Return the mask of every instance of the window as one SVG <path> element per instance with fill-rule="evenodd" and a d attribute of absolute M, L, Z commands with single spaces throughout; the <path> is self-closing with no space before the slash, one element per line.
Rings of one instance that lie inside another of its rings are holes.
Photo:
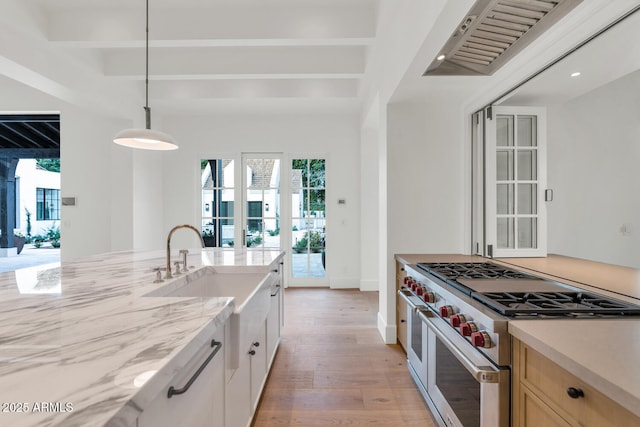
<path fill-rule="evenodd" d="M 292 277 L 325 277 L 325 247 L 326 217 L 325 194 L 325 176 L 326 163 L 325 159 L 293 159 L 291 166 L 291 191 L 292 225 L 293 230 L 292 239 L 293 252 L 292 257 Z"/>
<path fill-rule="evenodd" d="M 234 180 L 235 162 L 231 159 L 210 159 L 201 161 L 202 209 L 202 234 L 206 247 L 234 247 L 234 209 L 235 191 Z"/>
<path fill-rule="evenodd" d="M 36 220 L 60 220 L 60 189 L 54 189 L 36 188 Z"/>

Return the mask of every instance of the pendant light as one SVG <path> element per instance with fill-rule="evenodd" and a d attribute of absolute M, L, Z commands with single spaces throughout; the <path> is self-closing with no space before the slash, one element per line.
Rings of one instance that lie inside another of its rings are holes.
<path fill-rule="evenodd" d="M 146 0 L 146 48 L 145 93 L 145 107 L 144 105 L 146 129 L 126 129 L 121 131 L 115 136 L 114 141 L 117 144 L 133 148 L 152 150 L 174 150 L 178 148 L 173 138 L 169 135 L 162 132 L 152 130 L 150 125 L 151 121 L 149 103 L 149 0 Z"/>

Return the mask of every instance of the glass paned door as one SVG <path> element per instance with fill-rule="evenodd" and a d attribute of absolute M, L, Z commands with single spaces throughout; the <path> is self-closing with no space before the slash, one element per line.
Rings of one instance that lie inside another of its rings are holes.
<path fill-rule="evenodd" d="M 235 161 L 231 159 L 206 159 L 201 161 L 200 169 L 202 197 L 201 202 L 201 212 L 202 222 L 201 227 L 203 239 L 206 247 L 234 247 L 234 229 L 235 173 Z"/>
<path fill-rule="evenodd" d="M 250 249 L 276 249 L 281 248 L 280 229 L 280 217 L 281 213 L 280 194 L 281 161 L 279 157 L 263 154 L 248 154 L 243 156 L 244 176 L 245 183 L 244 188 L 244 245 Z"/>
<path fill-rule="evenodd" d="M 292 249 L 292 278 L 320 278 L 325 277 L 326 255 L 326 207 L 325 200 L 326 182 L 326 159 L 291 159 L 291 187 Z"/>
<path fill-rule="evenodd" d="M 541 108 L 527 107 L 493 107 L 493 118 L 486 118 L 486 178 L 485 189 L 486 193 L 485 208 L 487 213 L 485 222 L 488 249 L 487 254 L 491 256 L 546 256 L 546 220 L 543 196 L 546 174 L 544 166 L 546 142 L 545 110 Z"/>

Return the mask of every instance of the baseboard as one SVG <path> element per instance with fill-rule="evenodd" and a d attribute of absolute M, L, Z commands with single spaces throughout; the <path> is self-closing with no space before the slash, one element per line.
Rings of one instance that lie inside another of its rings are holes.
<path fill-rule="evenodd" d="M 360 280 L 360 285 L 359 287 L 361 291 L 378 291 L 379 289 L 379 284 L 378 280 Z"/>
<path fill-rule="evenodd" d="M 382 317 L 381 313 L 378 311 L 378 330 L 382 337 L 385 344 L 396 344 L 397 342 L 396 326 L 387 324 Z"/>
<path fill-rule="evenodd" d="M 335 289 L 359 289 L 359 279 L 355 278 L 330 278 L 330 288 Z"/>

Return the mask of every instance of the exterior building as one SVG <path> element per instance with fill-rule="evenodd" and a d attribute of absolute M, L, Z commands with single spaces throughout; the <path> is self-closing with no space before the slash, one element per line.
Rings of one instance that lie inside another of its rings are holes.
<path fill-rule="evenodd" d="M 60 180 L 60 173 L 47 171 L 38 165 L 35 159 L 20 159 L 16 171 L 16 223 L 15 233 L 20 233 L 25 236 L 29 234 L 33 236 L 46 234 L 46 230 L 60 225 L 61 215 Z M 31 231 L 27 230 L 28 224 L 27 211 L 30 215 Z"/>

